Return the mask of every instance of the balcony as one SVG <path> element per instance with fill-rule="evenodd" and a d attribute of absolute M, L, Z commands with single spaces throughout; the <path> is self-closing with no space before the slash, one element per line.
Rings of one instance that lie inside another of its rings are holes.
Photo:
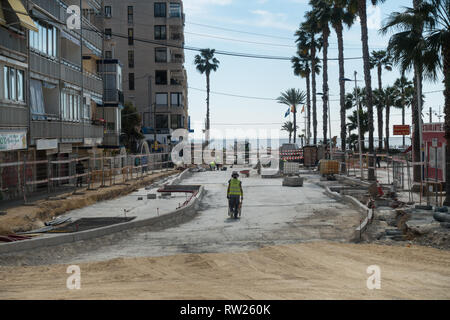
<path fill-rule="evenodd" d="M 31 0 L 31 2 L 35 5 L 39 7 L 51 15 L 58 20 L 60 20 L 62 16 L 61 13 L 66 9 L 63 9 L 61 5 L 57 1 L 39 0 Z"/>
<path fill-rule="evenodd" d="M 30 70 L 41 74 L 47 76 L 55 78 L 59 78 L 59 63 L 54 60 L 45 57 L 33 52 L 30 52 Z"/>
<path fill-rule="evenodd" d="M 115 147 L 119 147 L 120 145 L 120 140 L 119 142 L 120 134 L 117 132 L 113 131 L 109 131 L 105 133 L 103 139 L 103 146 Z"/>
<path fill-rule="evenodd" d="M 29 112 L 27 107 L 20 105 L 8 104 L 1 102 L 0 109 L 0 126 L 9 127 L 28 127 L 28 122 Z"/>
<path fill-rule="evenodd" d="M 80 67 L 73 64 L 64 60 L 62 60 L 61 67 L 61 80 L 78 86 L 81 87 L 82 83 L 80 68 Z"/>
<path fill-rule="evenodd" d="M 5 28 L 0 28 L 0 47 L 3 47 L 11 51 L 15 51 L 21 53 L 25 55 L 27 53 L 26 48 L 26 43 L 25 39 L 21 39 L 19 36 L 15 36 Z"/>
<path fill-rule="evenodd" d="M 33 139 L 45 138 L 50 139 L 61 139 L 59 138 L 79 140 L 80 141 L 85 138 L 103 138 L 103 126 L 93 125 L 89 123 L 73 122 L 65 122 L 57 120 L 55 121 L 31 121 L 31 127 L 30 134 Z"/>
<path fill-rule="evenodd" d="M 123 94 L 120 90 L 114 89 L 105 89 L 103 95 L 103 100 L 105 104 L 124 104 L 124 98 Z"/>
<path fill-rule="evenodd" d="M 84 72 L 83 79 L 83 87 L 88 90 L 92 91 L 96 93 L 101 94 L 103 93 L 103 83 L 102 79 L 97 76 L 87 72 Z"/>

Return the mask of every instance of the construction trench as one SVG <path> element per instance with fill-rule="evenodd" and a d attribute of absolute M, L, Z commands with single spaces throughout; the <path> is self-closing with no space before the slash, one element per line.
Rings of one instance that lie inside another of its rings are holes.
<path fill-rule="evenodd" d="M 0 244 L 0 298 L 21 297 L 32 297 L 33 293 L 26 288 L 21 288 L 20 281 L 14 287 L 14 281 L 6 283 L 7 273 L 19 272 L 23 266 L 32 266 L 37 269 L 26 269 L 32 272 L 42 267 L 59 269 L 63 266 L 77 264 L 89 266 L 106 263 L 112 273 L 118 271 L 116 262 L 134 258 L 137 265 L 150 259 L 157 265 L 156 261 L 164 261 L 164 257 L 178 261 L 176 267 L 185 268 L 190 256 L 194 258 L 208 259 L 208 253 L 230 258 L 237 254 L 250 255 L 254 252 L 264 253 L 271 248 L 283 248 L 280 257 L 287 264 L 279 272 L 289 273 L 290 259 L 283 250 L 297 246 L 305 252 L 317 245 L 316 252 L 323 250 L 332 256 L 345 248 L 352 250 L 365 244 L 348 244 L 355 242 L 364 242 L 368 240 L 364 233 L 371 234 L 370 226 L 362 232 L 356 232 L 368 214 L 357 205 L 342 200 L 334 194 L 351 194 L 357 199 L 359 193 L 362 206 L 365 199 L 361 187 L 351 187 L 340 181 L 325 181 L 320 175 L 305 170 L 295 180 L 298 186 L 292 186 L 292 178 L 286 185 L 281 177 L 262 178 L 255 169 L 247 167 L 236 167 L 228 170 L 248 171 L 250 176 L 241 175 L 244 192 L 242 215 L 240 220 L 228 219 L 226 191 L 231 171 L 191 170 L 173 178 L 153 183 L 126 196 L 65 213 L 60 219 L 71 218 L 62 226 L 54 229 L 76 235 L 114 227 L 121 231 L 101 233 L 76 242 L 77 237 L 57 243 L 58 237 L 65 236 L 57 232 L 44 233 L 30 241 L 42 239 L 51 239 L 51 246 L 37 246 L 31 249 L 24 248 L 7 252 L 1 248 L 10 244 Z M 439 268 L 440 280 L 444 287 L 435 292 L 446 292 L 446 296 L 450 297 L 450 271 Z M 430 256 L 439 255 L 439 264 L 450 266 L 450 254 L 446 251 L 430 252 Z M 412 247 L 407 238 L 391 237 L 387 241 L 399 240 L 397 251 Z M 201 298 L 202 294 L 190 292 L 185 295 L 168 294 L 166 298 Z M 321 269 L 326 260 L 314 255 L 307 260 L 321 265 L 313 267 Z M 388 261 L 402 257 L 397 263 L 405 263 L 403 254 L 389 254 Z M 369 249 L 377 256 L 386 251 L 383 246 Z M 231 298 L 240 298 L 240 290 L 237 286 Z M 361 258 L 369 263 L 371 258 L 360 252 Z M 315 297 L 292 294 L 285 297 Z M 380 237 L 369 241 L 383 241 Z M 188 259 L 180 262 L 177 257 Z M 244 264 L 236 268 L 248 268 Z M 396 297 L 408 297 L 399 293 Z M 153 298 L 151 294 L 142 298 Z M 366 278 L 364 269 L 361 277 Z M 162 270 L 170 268 L 165 264 Z M 258 295 L 248 295 L 255 297 L 265 297 Z M 101 229 L 92 229 L 92 225 Z M 80 294 L 78 298 L 87 297 Z"/>

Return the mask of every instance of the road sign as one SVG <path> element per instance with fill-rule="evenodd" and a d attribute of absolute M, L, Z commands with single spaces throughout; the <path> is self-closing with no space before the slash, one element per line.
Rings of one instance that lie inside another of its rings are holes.
<path fill-rule="evenodd" d="M 438 146 L 438 138 L 432 138 L 432 147 L 437 148 Z"/>
<path fill-rule="evenodd" d="M 410 126 L 408 125 L 394 125 L 394 135 L 399 135 L 404 136 L 402 135 L 406 136 L 410 135 Z"/>

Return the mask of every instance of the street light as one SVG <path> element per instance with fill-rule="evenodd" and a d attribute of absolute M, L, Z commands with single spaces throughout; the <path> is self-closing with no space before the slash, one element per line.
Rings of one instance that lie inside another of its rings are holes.
<path fill-rule="evenodd" d="M 318 95 L 323 96 L 328 98 L 328 111 L 329 129 L 329 134 L 330 140 L 329 138 L 330 154 L 330 161 L 332 158 L 332 147 L 331 136 L 332 138 L 331 131 L 331 121 L 330 106 L 329 89 L 328 90 L 326 94 L 322 93 L 315 93 Z M 323 138 L 326 139 L 326 137 Z"/>
<path fill-rule="evenodd" d="M 357 73 L 355 70 L 354 74 L 355 90 L 356 101 L 357 113 L 358 137 L 359 153 L 359 159 L 360 171 L 361 179 L 363 179 L 362 155 L 361 135 L 360 120 L 360 108 L 357 83 L 356 75 L 357 77 Z M 353 80 L 346 78 L 340 78 L 341 81 L 349 81 L 349 82 L 353 81 Z"/>

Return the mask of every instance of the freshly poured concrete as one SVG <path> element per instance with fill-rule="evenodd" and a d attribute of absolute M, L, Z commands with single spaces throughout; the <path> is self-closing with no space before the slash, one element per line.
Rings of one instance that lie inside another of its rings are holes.
<path fill-rule="evenodd" d="M 59 246 L 51 249 L 41 250 L 35 253 L 36 259 L 31 256 L 18 253 L 18 257 L 21 262 L 35 264 L 70 263 L 106 260 L 121 257 L 165 256 L 180 253 L 224 252 L 247 250 L 269 245 L 305 242 L 316 240 L 348 241 L 354 235 L 353 231 L 360 221 L 360 216 L 357 211 L 324 195 L 323 189 L 311 182 L 319 176 L 307 176 L 303 187 L 282 187 L 282 179 L 262 179 L 254 174 L 249 178 L 241 178 L 244 190 L 244 199 L 241 219 L 237 221 L 228 219 L 226 191 L 231 172 L 214 172 L 195 173 L 183 180 L 181 184 L 202 184 L 205 188 L 205 192 L 198 215 L 189 222 L 160 231 L 151 231 L 129 232 L 125 235 L 117 234 L 112 237 Z M 160 210 L 172 210 L 185 198 L 179 197 L 168 200 L 146 200 L 146 191 L 141 190 L 136 193 L 119 199 L 102 203 L 80 210 L 68 213 L 69 216 L 86 217 L 107 213 L 111 216 L 123 216 L 123 209 L 131 209 L 129 215 L 136 215 L 141 219 L 155 214 L 155 206 L 161 206 Z M 144 196 L 144 201 L 136 201 L 138 195 Z"/>

